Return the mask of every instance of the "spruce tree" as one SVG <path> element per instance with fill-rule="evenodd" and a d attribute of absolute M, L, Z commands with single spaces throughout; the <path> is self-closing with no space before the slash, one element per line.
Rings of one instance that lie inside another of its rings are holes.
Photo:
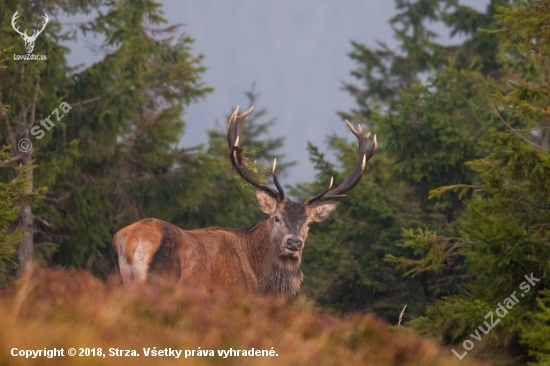
<path fill-rule="evenodd" d="M 485 12 L 478 12 L 455 1 L 399 1 L 395 2 L 398 14 L 390 20 L 399 47 L 392 49 L 382 43 L 373 49 L 353 41 L 350 56 L 357 66 L 352 72 L 355 82 L 343 84 L 345 88 L 356 100 L 357 108 L 349 112 L 340 112 L 341 116 L 366 125 L 365 129 L 378 134 L 379 148 L 368 166 L 362 183 L 351 192 L 333 218 L 341 226 L 325 224 L 320 230 L 318 242 L 314 230 L 305 254 L 317 258 L 305 262 L 322 263 L 311 267 L 309 277 L 316 277 L 315 283 L 310 289 L 306 279 L 305 288 L 316 299 L 328 306 L 342 310 L 371 309 L 395 323 L 402 307 L 408 303 L 407 316 L 422 314 L 425 306 L 444 294 L 457 293 L 456 282 L 463 274 L 458 268 L 435 275 L 424 271 L 413 277 L 400 278 L 402 273 L 394 258 L 414 256 L 412 248 L 395 245 L 407 239 L 410 230 L 442 230 L 439 235 L 456 236 L 455 222 L 464 209 L 463 197 L 457 192 L 448 192 L 437 201 L 429 199 L 429 192 L 439 186 L 453 184 L 473 184 L 476 174 L 465 162 L 485 156 L 489 151 L 486 141 L 491 127 L 505 129 L 490 109 L 488 96 L 495 88 L 484 81 L 484 75 L 500 75 L 502 66 L 497 60 L 497 35 L 478 31 L 478 27 L 495 28 L 493 5 L 503 3 L 492 1 Z M 311 147 L 311 154 L 319 169 L 319 178 L 315 184 L 303 184 L 297 187 L 300 194 L 309 193 L 325 185 L 331 175 L 341 174 L 319 154 L 316 147 Z M 451 34 L 466 36 L 462 45 L 450 46 L 442 44 L 436 33 L 430 30 L 430 22 L 441 22 Z M 345 168 L 355 154 L 353 146 L 335 138 L 329 138 L 330 144 L 336 153 L 340 166 Z"/>
<path fill-rule="evenodd" d="M 56 211 L 50 212 L 50 220 L 56 224 L 53 236 L 60 245 L 53 261 L 67 265 L 92 268 L 98 273 L 106 274 L 109 267 L 109 248 L 112 235 L 119 229 L 138 220 L 160 212 L 159 218 L 167 219 L 182 200 L 193 193 L 193 184 L 188 182 L 191 174 L 201 162 L 201 157 L 177 147 L 185 126 L 182 116 L 187 105 L 206 95 L 212 89 L 204 86 L 200 78 L 205 69 L 202 63 L 202 56 L 193 55 L 190 48 L 192 41 L 177 25 L 166 25 L 159 4 L 149 0 L 139 1 L 111 1 L 106 3 L 95 20 L 81 25 L 81 30 L 104 36 L 102 49 L 105 54 L 103 59 L 73 76 L 73 83 L 69 92 L 72 97 L 83 102 L 76 104 L 67 120 L 66 138 L 78 140 L 79 155 L 72 170 L 63 175 L 52 187 L 63 199 L 58 203 Z"/>
<path fill-rule="evenodd" d="M 78 12 L 87 12 L 95 2 L 91 1 L 66 2 L 50 1 L 37 3 L 29 1 L 19 2 L 8 1 L 0 1 L 1 15 L 0 33 L 2 56 L 2 66 L 0 70 L 0 115 L 2 120 L 1 139 L 9 147 L 12 155 L 9 162 L 4 162 L 0 174 L 2 181 L 21 180 L 25 182 L 24 194 L 30 196 L 43 190 L 71 165 L 75 150 L 75 142 L 64 138 L 65 122 L 62 118 L 70 109 L 69 101 L 75 103 L 67 93 L 71 81 L 65 58 L 67 51 L 61 44 L 65 37 L 56 18 L 60 14 L 74 14 Z M 29 202 L 22 202 L 17 219 L 13 224 L 12 230 L 23 233 L 15 261 L 20 271 L 28 267 L 32 261 L 35 248 L 49 248 L 50 237 L 46 232 L 50 224 L 42 215 L 38 215 Z M 46 59 L 34 60 L 25 60 L 15 55 L 25 55 L 30 52 L 18 32 L 22 34 L 24 29 L 42 32 L 36 38 L 31 55 Z"/>
<path fill-rule="evenodd" d="M 405 244 L 421 254 L 421 258 L 401 258 L 396 260 L 411 272 L 453 270 L 460 266 L 464 275 L 456 285 L 463 290 L 452 296 L 442 298 L 426 310 L 427 314 L 414 320 L 411 325 L 416 329 L 453 345 L 461 355 L 465 351 L 460 344 L 479 328 L 489 311 L 495 311 L 499 303 L 507 303 L 507 315 L 499 319 L 499 324 L 487 334 L 471 353 L 483 359 L 508 365 L 524 364 L 530 360 L 533 364 L 547 364 L 550 355 L 548 347 L 548 274 L 550 269 L 549 232 L 550 184 L 550 156 L 548 150 L 548 97 L 550 93 L 548 82 L 550 53 L 547 40 L 550 36 L 547 25 L 550 14 L 550 5 L 544 1 L 533 1 L 514 8 L 498 7 L 497 19 L 499 27 L 493 33 L 499 37 L 499 56 L 504 82 L 487 76 L 486 84 L 499 88 L 492 94 L 493 112 L 505 129 L 504 131 L 492 130 L 487 141 L 490 152 L 487 156 L 468 162 L 469 167 L 480 175 L 475 185 L 450 185 L 433 190 L 433 197 L 448 191 L 469 189 L 473 191 L 464 213 L 457 221 L 458 239 L 445 240 L 434 233 L 411 234 Z M 512 306 L 508 299 L 514 293 L 518 301 Z"/>

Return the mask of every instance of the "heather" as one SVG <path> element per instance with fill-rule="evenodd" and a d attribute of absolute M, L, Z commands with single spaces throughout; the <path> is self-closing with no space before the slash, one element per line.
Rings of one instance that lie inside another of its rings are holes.
<path fill-rule="evenodd" d="M 0 331 L 0 365 L 134 365 L 138 364 L 157 365 L 183 364 L 188 365 L 413 365 L 468 365 L 469 360 L 459 361 L 446 349 L 440 347 L 433 341 L 393 327 L 369 314 L 359 313 L 343 317 L 335 317 L 324 314 L 313 308 L 302 298 L 291 300 L 274 297 L 259 297 L 231 289 L 209 290 L 188 288 L 180 289 L 158 283 L 139 286 L 121 286 L 118 280 L 113 278 L 104 283 L 85 271 L 44 270 L 25 276 L 0 294 L 0 316 L 2 320 Z M 10 356 L 11 347 L 22 349 L 101 347 L 105 353 L 110 348 L 135 349 L 141 357 L 66 357 L 28 359 Z M 168 357 L 144 357 L 142 348 L 185 350 L 214 350 L 215 357 L 198 356 L 178 359 Z M 219 357 L 216 350 L 245 349 L 268 350 L 273 348 L 279 356 L 273 357 Z"/>

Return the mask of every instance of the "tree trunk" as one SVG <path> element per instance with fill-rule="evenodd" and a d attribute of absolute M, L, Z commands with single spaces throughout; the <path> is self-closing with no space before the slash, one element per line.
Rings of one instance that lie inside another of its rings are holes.
<path fill-rule="evenodd" d="M 25 234 L 19 246 L 17 254 L 17 262 L 19 266 L 17 272 L 17 276 L 20 277 L 23 272 L 31 265 L 33 257 L 33 236 L 34 232 L 33 229 L 34 215 L 31 209 L 31 205 L 28 203 L 24 203 L 21 208 L 17 224 L 17 228 Z M 25 189 L 25 193 L 33 193 L 33 169 L 27 169 L 26 174 L 27 184 Z M 31 162 L 32 149 L 23 156 L 23 164 L 26 165 Z"/>
<path fill-rule="evenodd" d="M 35 120 L 36 106 L 40 84 L 37 79 L 34 83 L 34 93 L 29 107 L 25 102 L 24 87 L 21 85 L 21 97 L 23 101 L 19 115 L 19 125 L 16 133 L 13 129 L 4 103 L 0 99 L 0 116 L 4 123 L 6 131 L 5 134 L 6 141 L 12 149 L 12 153 L 15 158 L 11 167 L 15 172 L 16 178 L 21 174 L 18 168 L 19 160 L 23 166 L 29 166 L 32 162 L 33 149 L 31 144 L 27 150 L 24 143 L 22 145 L 16 138 L 25 138 L 30 144 L 30 129 L 34 124 Z M 16 259 L 18 266 L 16 274 L 19 278 L 25 270 L 30 267 L 33 257 L 33 236 L 34 232 L 33 228 L 34 218 L 30 203 L 23 203 L 19 212 L 18 219 L 14 224 L 14 229 L 21 231 L 25 234 L 18 248 Z M 25 193 L 30 194 L 33 192 L 33 169 L 24 169 L 24 177 L 27 181 L 25 189 Z M 23 64 L 21 68 L 22 76 L 25 69 Z M 20 79 L 24 82 L 24 76 Z"/>
<path fill-rule="evenodd" d="M 23 272 L 29 267 L 32 262 L 33 254 L 33 228 L 32 228 L 34 217 L 29 204 L 24 204 L 20 212 L 19 217 L 18 228 L 26 234 L 22 239 L 18 249 L 17 260 L 19 267 L 17 271 L 17 276 L 20 277 Z"/>

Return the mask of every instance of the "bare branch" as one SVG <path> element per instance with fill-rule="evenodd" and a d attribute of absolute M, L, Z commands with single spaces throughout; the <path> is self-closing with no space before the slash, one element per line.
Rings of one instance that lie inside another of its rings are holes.
<path fill-rule="evenodd" d="M 8 160 L 6 160 L 0 163 L 0 168 L 11 167 L 9 168 L 15 167 L 17 166 L 16 162 L 23 159 L 23 155 L 20 154 L 12 156 L 12 158 Z"/>
<path fill-rule="evenodd" d="M 517 136 L 526 142 L 538 149 L 546 151 L 547 149 L 531 141 L 522 135 L 521 135 L 517 129 L 515 129 L 508 123 L 506 121 L 495 106 L 493 106 L 493 109 L 495 113 L 499 118 L 504 125 L 508 128 L 508 130 L 512 132 Z"/>
<path fill-rule="evenodd" d="M 48 227 L 52 227 L 52 225 L 40 215 L 35 215 L 34 217 L 35 219 L 43 224 Z"/>
<path fill-rule="evenodd" d="M 97 97 L 90 98 L 82 101 L 74 102 L 74 103 L 72 102 L 70 103 L 71 107 L 72 107 L 89 104 L 90 103 L 92 103 L 101 99 L 101 96 L 97 96 Z"/>
<path fill-rule="evenodd" d="M 57 203 L 61 201 L 70 197 L 70 193 L 67 193 L 62 196 L 58 198 L 44 197 L 44 200 L 47 201 Z"/>

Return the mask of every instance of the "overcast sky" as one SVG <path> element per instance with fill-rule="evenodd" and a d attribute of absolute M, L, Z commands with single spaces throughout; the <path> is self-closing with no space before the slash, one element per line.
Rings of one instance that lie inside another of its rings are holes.
<path fill-rule="evenodd" d="M 309 160 L 306 148 L 308 140 L 326 150 L 325 140 L 327 135 L 336 132 L 341 135 L 349 133 L 345 124 L 335 113 L 339 110 L 350 110 L 353 105 L 352 97 L 341 89 L 343 80 L 350 80 L 349 73 L 355 67 L 347 55 L 351 50 L 350 40 L 356 40 L 374 46 L 376 39 L 391 41 L 391 30 L 388 21 L 393 12 L 393 1 L 316 1 L 312 0 L 300 1 L 291 0 L 267 1 L 244 0 L 230 1 L 210 1 L 193 0 L 184 2 L 165 1 L 168 19 L 183 21 L 187 32 L 196 40 L 194 50 L 206 56 L 204 62 L 209 69 L 204 79 L 217 90 L 208 99 L 189 107 L 185 118 L 188 123 L 188 132 L 183 139 L 183 144 L 191 144 L 206 139 L 205 129 L 217 119 L 222 118 L 237 105 L 246 106 L 247 100 L 243 93 L 254 83 L 257 91 L 261 94 L 256 107 L 266 107 L 270 116 L 276 117 L 276 123 L 271 130 L 272 135 L 285 135 L 285 151 L 287 159 L 298 162 L 282 181 L 288 183 L 313 179 L 315 173 Z"/>
<path fill-rule="evenodd" d="M 225 117 L 239 104 L 243 109 L 248 104 L 243 92 L 249 90 L 253 83 L 260 96 L 255 108 L 267 108 L 269 117 L 276 117 L 276 123 L 270 132 L 275 136 L 285 136 L 285 152 L 288 159 L 298 162 L 283 180 L 285 184 L 312 180 L 315 173 L 309 160 L 306 148 L 308 140 L 326 152 L 326 136 L 335 132 L 341 136 L 351 135 L 345 124 L 337 115 L 336 111 L 348 111 L 354 107 L 354 99 L 341 89 L 343 83 L 353 81 L 349 73 L 356 67 L 347 55 L 352 49 L 350 42 L 352 40 L 374 47 L 377 40 L 396 45 L 388 21 L 395 13 L 393 0 L 344 0 L 340 1 L 288 0 L 266 1 L 244 0 L 207 1 L 203 0 L 165 0 L 163 9 L 170 24 L 184 23 L 183 31 L 193 38 L 192 53 L 206 55 L 203 64 L 209 68 L 202 79 L 216 90 L 205 99 L 188 107 L 183 117 L 187 124 L 181 146 L 191 146 L 207 142 L 207 131 L 217 125 L 226 126 Z M 70 64 L 89 63 L 101 57 L 87 50 L 94 40 L 80 41 L 68 59 Z M 460 1 L 481 8 L 487 1 Z"/>

